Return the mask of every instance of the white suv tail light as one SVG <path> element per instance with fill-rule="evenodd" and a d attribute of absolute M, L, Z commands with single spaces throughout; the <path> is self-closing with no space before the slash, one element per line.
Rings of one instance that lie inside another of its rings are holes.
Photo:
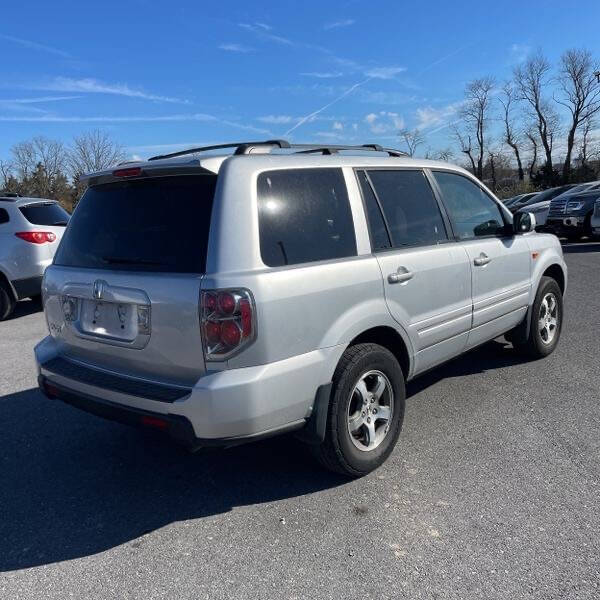
<path fill-rule="evenodd" d="M 203 345 L 206 360 L 224 360 L 234 355 L 252 343 L 256 337 L 256 310 L 254 300 L 250 291 L 245 289 L 228 289 L 224 290 L 201 290 L 200 305 L 200 314 Z"/>

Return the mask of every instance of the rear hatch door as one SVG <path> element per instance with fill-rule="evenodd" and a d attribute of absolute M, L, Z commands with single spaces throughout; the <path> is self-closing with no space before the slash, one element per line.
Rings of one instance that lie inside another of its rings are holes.
<path fill-rule="evenodd" d="M 185 385 L 191 385 L 205 372 L 198 306 L 201 279 L 205 270 L 211 214 L 217 176 L 205 173 L 200 175 L 149 177 L 108 183 L 90 187 L 77 207 L 45 279 L 46 312 L 51 335 L 58 341 L 62 356 L 129 376 Z"/>

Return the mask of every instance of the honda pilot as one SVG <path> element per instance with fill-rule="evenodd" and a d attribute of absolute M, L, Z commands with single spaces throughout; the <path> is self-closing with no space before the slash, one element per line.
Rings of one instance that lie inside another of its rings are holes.
<path fill-rule="evenodd" d="M 447 163 L 410 158 L 397 151 L 376 146 L 305 146 L 279 140 L 233 145 L 233 154 L 224 153 L 230 145 L 197 148 L 93 173 L 42 284 L 49 335 L 35 347 L 40 387 L 45 395 L 103 417 L 161 431 L 189 447 L 227 446 L 293 431 L 327 468 L 356 478 L 380 466 L 394 449 L 403 424 L 406 382 L 456 356 L 504 334 L 518 350 L 540 359 L 555 350 L 561 333 L 567 270 L 557 237 L 535 232 L 535 217 L 526 213 L 514 217 L 487 188 L 465 170 Z"/>

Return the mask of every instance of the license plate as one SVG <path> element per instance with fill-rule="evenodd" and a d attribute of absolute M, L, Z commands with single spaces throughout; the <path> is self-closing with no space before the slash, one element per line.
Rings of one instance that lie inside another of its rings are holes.
<path fill-rule="evenodd" d="M 137 305 L 107 302 L 85 299 L 83 303 L 80 321 L 81 330 L 85 333 L 92 335 L 125 341 L 133 341 L 137 336 Z"/>

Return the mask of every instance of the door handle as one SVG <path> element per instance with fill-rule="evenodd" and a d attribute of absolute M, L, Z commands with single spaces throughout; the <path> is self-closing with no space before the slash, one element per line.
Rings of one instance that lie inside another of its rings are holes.
<path fill-rule="evenodd" d="M 401 283 L 405 282 L 409 280 L 414 276 L 413 272 L 409 271 L 406 267 L 399 267 L 397 271 L 388 275 L 388 282 L 391 284 L 397 283 Z"/>
<path fill-rule="evenodd" d="M 491 260 L 491 258 L 483 252 L 481 252 L 479 256 L 474 259 L 474 265 L 477 266 L 484 266 L 488 264 Z"/>

